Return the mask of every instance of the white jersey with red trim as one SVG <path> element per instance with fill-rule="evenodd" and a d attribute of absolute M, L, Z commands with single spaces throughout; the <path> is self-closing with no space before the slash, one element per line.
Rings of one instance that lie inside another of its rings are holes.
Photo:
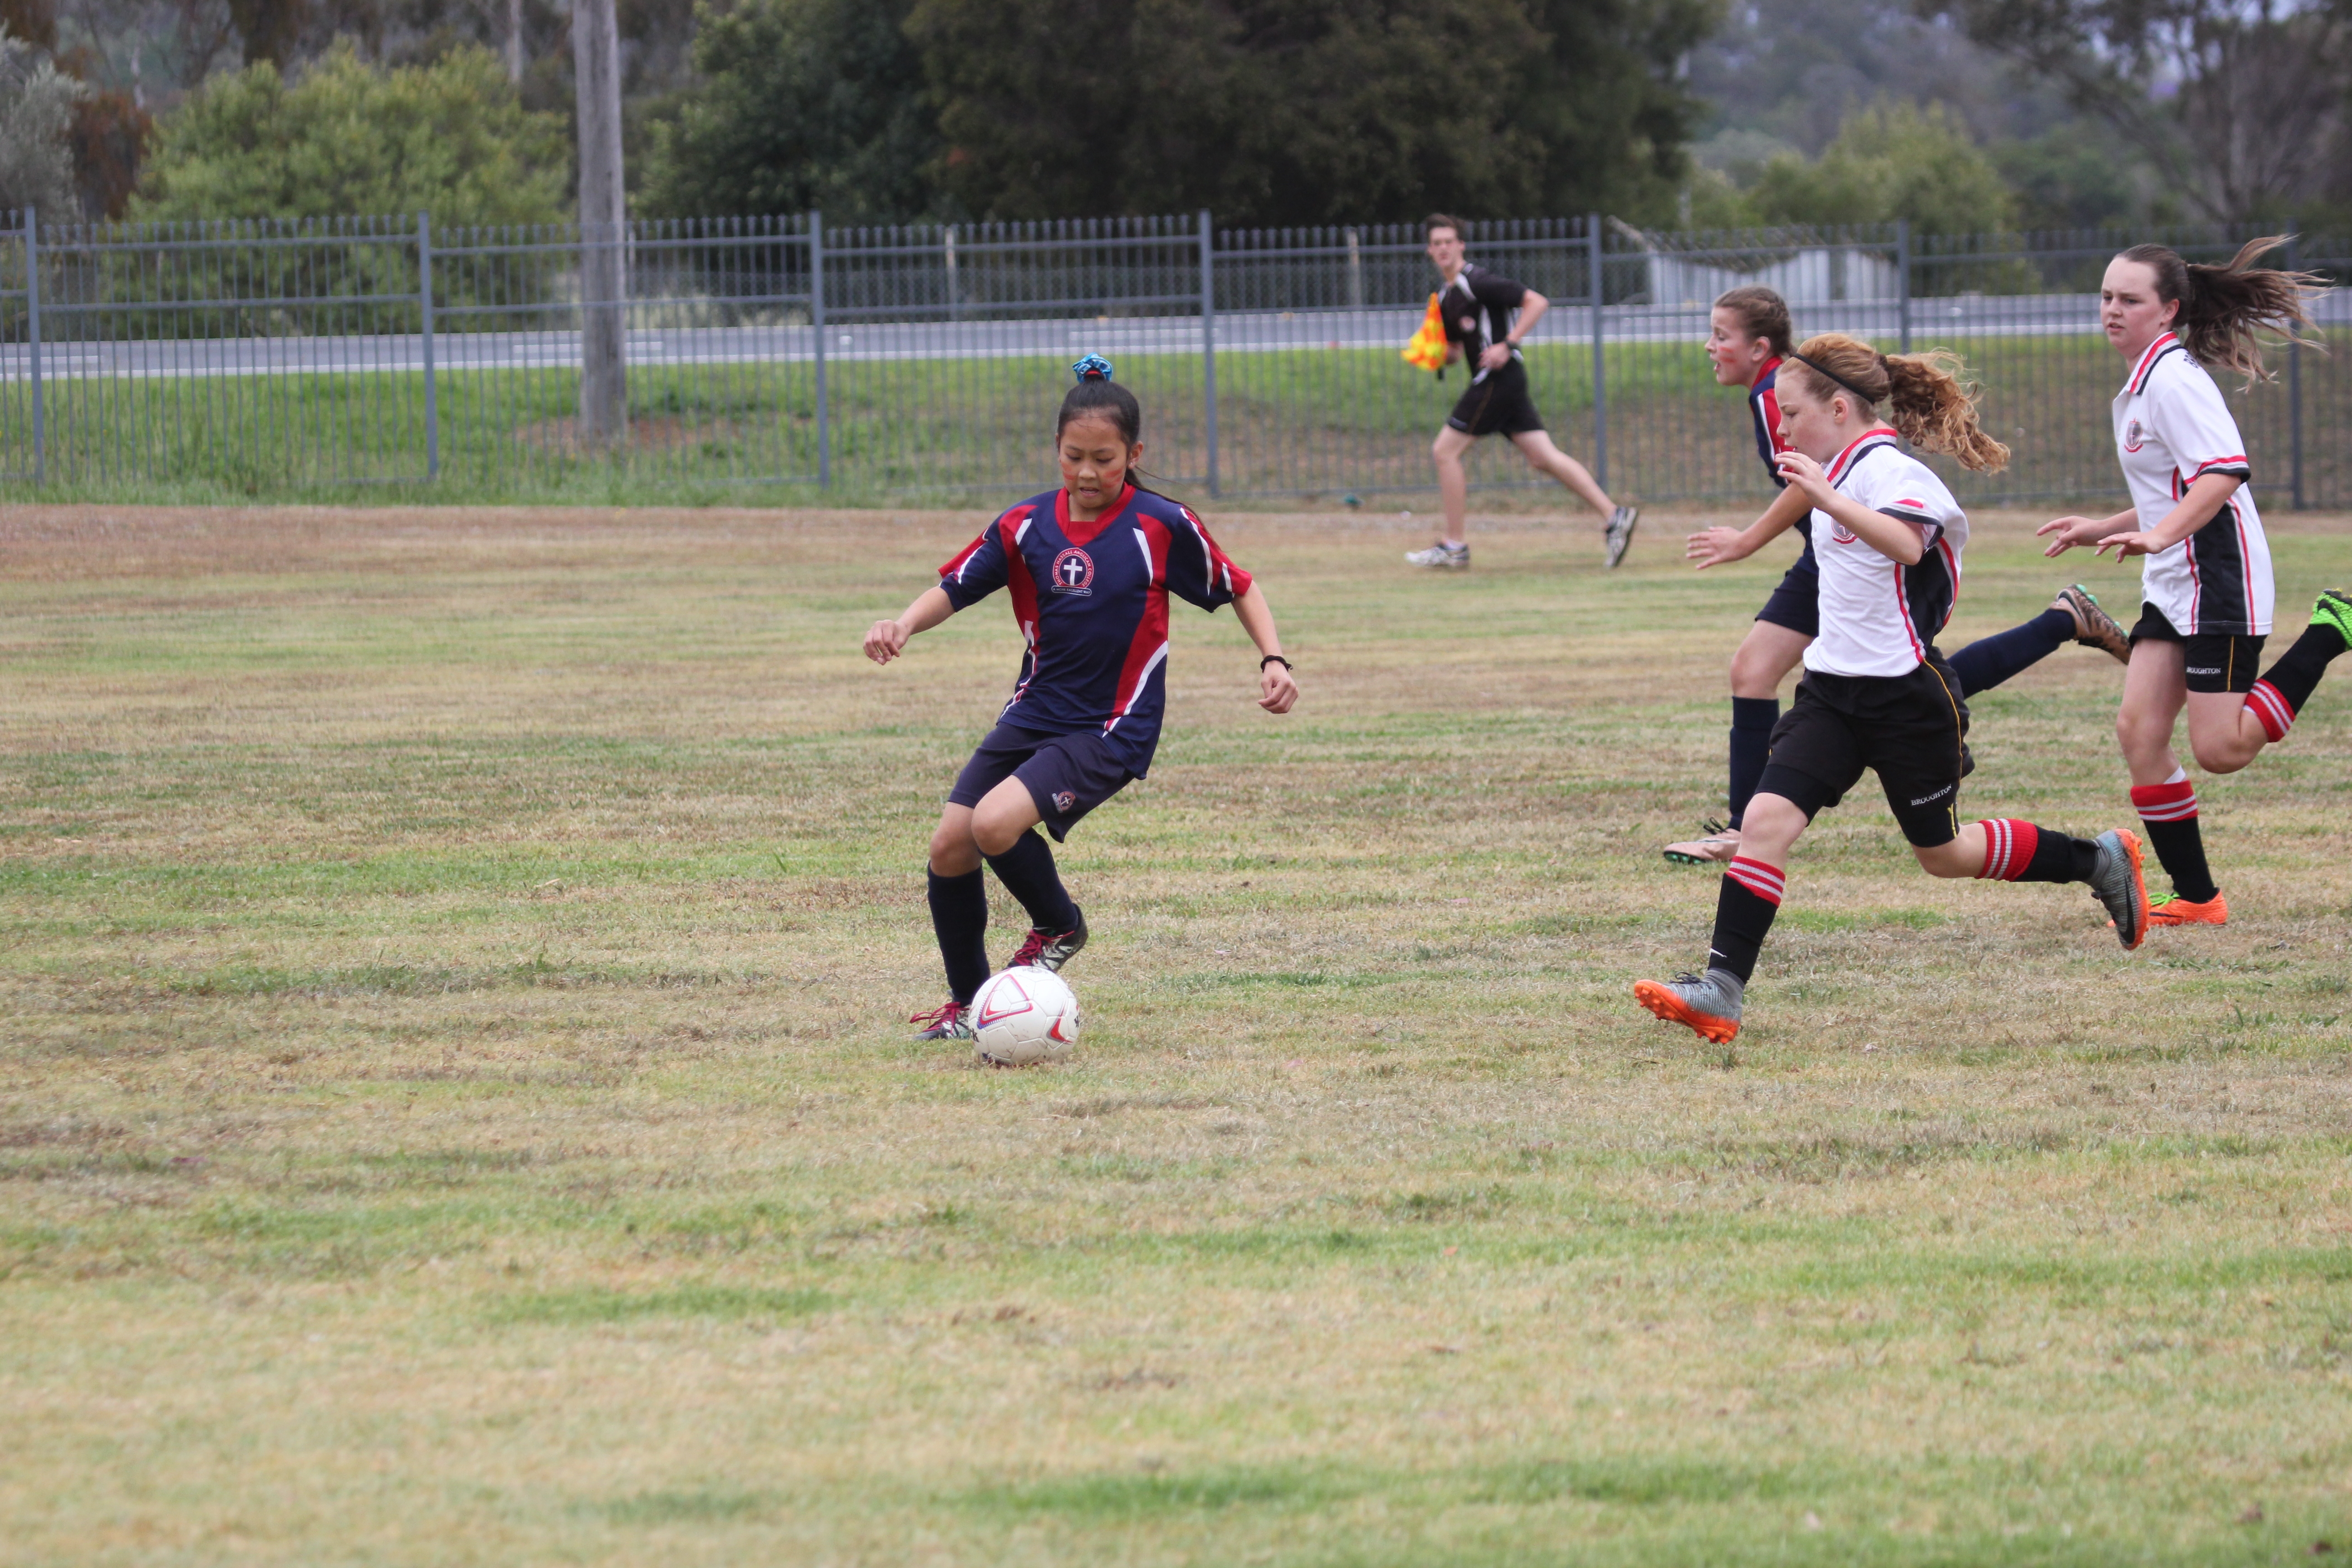
<path fill-rule="evenodd" d="M 2244 441 L 2218 385 L 2175 335 L 2167 331 L 2147 349 L 2113 404 L 2114 429 L 2121 464 L 2142 532 L 2156 528 L 2196 479 L 2209 474 L 2230 474 L 2250 481 L 2251 467 Z M 2215 517 L 2183 542 L 2144 558 L 2142 598 L 2183 634 L 2266 635 L 2271 629 L 2274 587 L 2270 553 L 2249 482 L 2242 483 Z"/>
<path fill-rule="evenodd" d="M 1960 557 L 1969 533 L 1966 514 L 1934 471 L 1900 449 L 1895 431 L 1883 426 L 1868 431 L 1838 454 L 1825 470 L 1836 491 L 1868 509 L 1913 523 L 1921 532 L 1927 552 L 1918 564 L 1907 566 L 1885 555 L 1816 508 L 1809 521 L 1819 571 L 1820 633 L 1804 651 L 1807 669 L 1845 677 L 1902 677 L 1917 668 L 1951 614 L 1961 573 Z"/>

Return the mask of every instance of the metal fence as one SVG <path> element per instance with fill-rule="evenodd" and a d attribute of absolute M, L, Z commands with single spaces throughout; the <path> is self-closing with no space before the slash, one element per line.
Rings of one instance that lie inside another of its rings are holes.
<path fill-rule="evenodd" d="M 157 487 L 268 496 L 379 483 L 481 496 L 609 493 L 617 482 L 680 494 L 781 485 L 849 500 L 1000 492 L 1050 483 L 1049 423 L 1074 357 L 1108 354 L 1146 405 L 1147 467 L 1169 482 L 1218 496 L 1370 495 L 1432 489 L 1428 443 L 1465 382 L 1413 371 L 1398 357 L 1436 283 L 1417 226 L 1218 231 L 1209 216 L 831 230 L 814 215 L 637 223 L 601 235 L 573 226 L 439 230 L 428 217 L 132 226 L 0 223 L 0 481 L 14 493 L 143 494 Z M 2215 229 L 1915 237 L 1903 226 L 1660 235 L 1591 216 L 1473 225 L 1470 254 L 1553 301 L 1526 349 L 1536 397 L 1557 438 L 1622 493 L 1651 500 L 1729 499 L 1764 491 L 1738 393 L 1716 386 L 1700 350 L 1711 299 L 1738 282 L 1767 282 L 1791 300 L 1800 331 L 1848 330 L 1891 348 L 1949 345 L 1981 375 L 1988 422 L 2017 452 L 2003 476 L 1956 478 L 1973 500 L 2057 499 L 2116 491 L 2106 408 L 2121 371 L 2095 325 L 2097 276 L 2122 244 L 2157 237 L 2197 259 L 2227 255 L 2242 237 Z M 2267 492 L 2297 506 L 2352 506 L 2352 355 L 2284 352 L 2277 381 L 2232 394 Z M 625 276 L 625 436 L 611 441 L 580 420 L 583 257 L 617 247 Z M 2283 259 L 2339 277 L 2352 271 L 2352 241 L 2296 239 Z M 1485 443 L 1473 479 L 1489 488 L 1536 483 L 1502 443 Z M 2328 338 L 2352 339 L 2352 301 L 2331 295 L 2321 307 Z"/>

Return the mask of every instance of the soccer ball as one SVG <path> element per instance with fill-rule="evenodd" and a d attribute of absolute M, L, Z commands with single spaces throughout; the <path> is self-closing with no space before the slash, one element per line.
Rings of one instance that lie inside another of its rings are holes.
<path fill-rule="evenodd" d="M 1066 1058 L 1075 1047 L 1080 1026 L 1079 1004 L 1068 985 L 1055 973 L 1039 967 L 1024 966 L 1004 970 L 985 982 L 974 997 L 970 1014 L 979 1056 L 984 1060 L 998 1066 L 1018 1067 Z"/>

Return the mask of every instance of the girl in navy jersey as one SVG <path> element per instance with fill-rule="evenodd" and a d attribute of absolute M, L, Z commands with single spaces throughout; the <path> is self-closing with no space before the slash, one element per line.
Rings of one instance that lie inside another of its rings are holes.
<path fill-rule="evenodd" d="M 1744 812 L 1766 759 L 1770 733 L 1780 714 L 1778 688 L 1819 631 L 1817 556 L 1808 530 L 1802 552 L 1771 595 L 1732 659 L 1727 824 L 1708 823 L 1701 837 L 1665 847 L 1665 858 L 1686 865 L 1727 861 L 1738 853 Z M 1714 305 L 1706 350 L 1719 384 L 1746 386 L 1759 453 L 1780 493 L 1760 517 L 1745 530 L 1718 527 L 1690 535 L 1685 553 L 1701 569 L 1745 558 L 1806 517 L 1811 509 L 1799 489 L 1788 488 L 1776 465 L 1780 446 L 1776 378 L 1790 351 L 1791 323 L 1787 303 L 1770 288 L 1748 286 L 1727 290 Z M 1997 686 L 2071 640 L 2105 651 L 2120 661 L 2127 657 L 2126 635 L 2078 583 L 2062 591 L 2046 611 L 2021 626 L 1969 644 L 1949 658 L 1964 697 Z"/>
<path fill-rule="evenodd" d="M 2116 829 L 2087 841 L 2012 819 L 1960 823 L 1956 811 L 1968 718 L 1956 676 L 1932 645 L 1956 598 L 1969 520 L 1934 472 L 1902 450 L 1896 437 L 1986 472 L 2005 466 L 2008 451 L 1979 426 L 1973 402 L 1948 353 L 1885 356 L 1854 338 L 1830 333 L 1807 340 L 1781 366 L 1776 387 L 1784 444 L 1776 467 L 1807 505 L 1818 568 L 1819 633 L 1802 650 L 1806 671 L 1790 711 L 1776 723 L 1738 849 L 1723 877 L 1707 967 L 1671 982 L 1640 981 L 1635 998 L 1653 1014 L 1722 1043 L 1738 1035 L 1752 969 L 1783 897 L 1789 851 L 1812 818 L 1873 771 L 1921 867 L 1935 876 L 2089 883 L 2129 949 L 2145 936 L 2147 903 L 2136 836 Z"/>
<path fill-rule="evenodd" d="M 2105 271 L 2101 294 L 2102 328 L 2132 369 L 2113 404 L 2114 434 L 2133 506 L 2107 518 L 2063 517 L 2042 526 L 2053 556 L 2079 544 L 2145 556 L 2142 616 L 2131 634 L 2130 663 L 2116 728 L 2132 782 L 2131 796 L 2175 890 L 2151 912 L 2156 925 L 2226 924 L 2228 910 L 2203 853 L 2195 791 L 2171 746 L 2176 723 L 2186 708 L 2192 754 L 2208 773 L 2234 773 L 2286 733 L 2331 663 L 2352 641 L 2352 598 L 2334 590 L 2321 594 L 2311 622 L 2294 647 L 2258 680 L 2255 665 L 2272 620 L 2273 588 L 2269 552 L 2251 489 L 2248 449 L 2207 364 L 2242 373 L 2249 384 L 2263 373 L 2259 329 L 2291 333 L 2309 321 L 2304 301 L 2319 281 L 2309 275 L 2249 268 L 2251 260 L 2284 241 L 2275 237 L 2250 241 L 2227 267 L 2192 266 L 2163 246 L 2135 246 L 2116 257 Z"/>
<path fill-rule="evenodd" d="M 1086 921 L 1060 881 L 1050 846 L 1031 829 L 1042 823 L 1057 842 L 1085 816 L 1149 769 L 1164 706 L 1170 593 L 1211 612 L 1229 602 L 1260 653 L 1260 707 L 1286 714 L 1299 695 L 1268 605 L 1248 574 L 1229 561 L 1189 508 L 1133 482 L 1142 453 L 1139 405 L 1098 355 L 1074 365 L 1078 380 L 1059 410 L 1056 443 L 1064 485 L 1010 509 L 942 569 L 940 578 L 896 619 L 874 623 L 864 650 L 878 665 L 898 658 L 908 639 L 1003 587 L 1008 590 L 1025 651 L 1013 695 L 951 788 L 929 846 L 929 901 L 951 994 L 943 1006 L 912 1020 L 926 1026 L 918 1039 L 971 1039 L 968 1005 L 990 971 L 983 941 L 988 913 L 981 867 L 983 859 L 1028 913 L 1031 930 L 1009 963 L 1057 970 L 1087 942 Z"/>

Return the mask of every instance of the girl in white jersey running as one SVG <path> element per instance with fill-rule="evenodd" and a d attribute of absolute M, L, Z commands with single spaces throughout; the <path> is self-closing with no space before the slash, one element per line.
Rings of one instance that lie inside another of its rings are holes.
<path fill-rule="evenodd" d="M 2145 556 L 2142 616 L 2131 633 L 2132 649 L 2116 730 L 2132 781 L 2131 797 L 2175 891 L 2150 912 L 2153 925 L 2226 924 L 2228 906 L 2212 879 L 2201 844 L 2196 792 L 2171 747 L 2176 722 L 2186 707 L 2192 755 L 2208 773 L 2234 773 L 2286 733 L 2334 658 L 2352 644 L 2352 598 L 2334 590 L 2321 594 L 2310 624 L 2291 649 L 2257 679 L 2257 660 L 2272 623 L 2273 589 L 2270 555 L 2251 489 L 2248 448 L 2207 365 L 2223 366 L 2251 381 L 2263 374 L 2260 329 L 2289 333 L 2308 322 L 2305 300 L 2319 282 L 2310 275 L 2249 268 L 2252 259 L 2284 242 L 2276 237 L 2250 241 L 2227 267 L 2191 265 L 2163 246 L 2135 246 L 2113 258 L 2102 280 L 2101 321 L 2108 339 L 2132 368 L 2113 405 L 2115 438 L 2133 507 L 2108 518 L 2061 517 L 2042 526 L 2053 557 L 2078 544 Z"/>
<path fill-rule="evenodd" d="M 1777 382 L 1783 438 L 1780 472 L 1812 503 L 1809 521 L 1819 566 L 1819 635 L 1808 646 L 1792 707 L 1774 726 L 1769 757 L 1746 815 L 1739 847 L 1722 879 L 1707 968 L 1670 982 L 1639 981 L 1634 996 L 1651 1013 L 1722 1044 L 1738 1034 L 1747 983 L 1784 894 L 1788 853 L 1812 818 L 1874 770 L 1919 864 L 1933 876 L 2088 883 L 2130 949 L 2144 937 L 2147 903 L 2137 837 L 2116 829 L 2087 841 L 2012 818 L 1960 824 L 1956 812 L 1968 719 L 1957 678 L 1932 643 L 1949 616 L 1958 585 L 1969 521 L 1941 480 L 1897 443 L 1950 455 L 1970 470 L 1998 471 L 2009 451 L 1979 427 L 1973 401 L 1948 353 L 1889 357 L 1843 333 L 1809 338 L 1783 364 Z M 1889 404 L 1891 425 L 1874 412 Z"/>

